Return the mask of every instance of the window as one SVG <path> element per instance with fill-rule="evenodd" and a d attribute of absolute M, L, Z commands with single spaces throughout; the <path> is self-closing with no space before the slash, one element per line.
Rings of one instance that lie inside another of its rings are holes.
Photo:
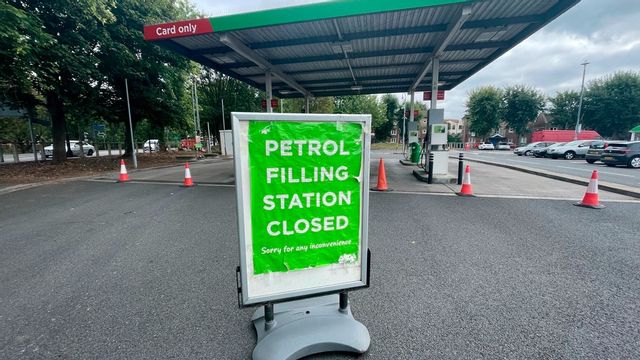
<path fill-rule="evenodd" d="M 508 133 L 514 133 L 514 129 L 510 127 L 508 130 Z"/>
<path fill-rule="evenodd" d="M 556 131 L 559 129 L 557 127 L 553 127 L 549 130 Z"/>
<path fill-rule="evenodd" d="M 390 136 L 395 136 L 397 135 L 397 131 L 396 129 L 392 129 L 390 134 L 392 135 Z"/>

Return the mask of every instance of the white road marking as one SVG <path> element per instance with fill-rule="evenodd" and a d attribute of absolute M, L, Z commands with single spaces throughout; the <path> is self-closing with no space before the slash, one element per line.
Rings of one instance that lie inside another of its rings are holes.
<path fill-rule="evenodd" d="M 126 183 L 139 184 L 164 185 L 177 186 L 184 184 L 181 182 L 167 182 L 145 181 L 141 181 L 131 180 Z M 207 187 L 235 187 L 235 184 L 217 184 L 197 183 L 196 181 L 196 186 Z M 117 183 L 116 179 L 89 179 L 85 181 L 107 183 Z"/>

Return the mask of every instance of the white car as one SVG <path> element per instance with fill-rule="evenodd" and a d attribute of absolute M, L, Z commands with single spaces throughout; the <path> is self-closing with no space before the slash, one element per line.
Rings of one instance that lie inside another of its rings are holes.
<path fill-rule="evenodd" d="M 69 141 L 72 153 L 76 157 L 80 155 L 80 146 L 79 141 L 75 140 L 71 140 Z M 86 156 L 92 156 L 95 152 L 95 148 L 91 145 L 85 142 L 84 142 L 82 146 L 83 147 L 83 151 Z M 52 157 L 53 153 L 53 145 L 49 145 L 44 148 L 45 157 Z M 66 150 L 69 150 L 66 146 L 66 140 L 65 145 Z"/>
<path fill-rule="evenodd" d="M 497 147 L 497 150 L 510 150 L 511 148 L 509 144 L 510 143 L 504 142 L 500 142 Z"/>
<path fill-rule="evenodd" d="M 495 150 L 495 148 L 493 144 L 489 142 L 485 142 L 485 143 L 479 145 L 478 148 L 480 150 Z"/>
<path fill-rule="evenodd" d="M 552 158 L 556 159 L 561 157 L 567 160 L 571 160 L 577 157 L 586 157 L 587 152 L 591 144 L 599 141 L 596 140 L 577 140 L 565 144 L 548 150 L 547 155 Z"/>
<path fill-rule="evenodd" d="M 159 140 L 157 139 L 152 139 L 146 141 L 143 146 L 143 152 L 155 152 L 159 151 Z"/>

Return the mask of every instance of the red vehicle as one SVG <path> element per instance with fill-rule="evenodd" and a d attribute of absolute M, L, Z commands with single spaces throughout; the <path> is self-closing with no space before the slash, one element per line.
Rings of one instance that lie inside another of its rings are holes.
<path fill-rule="evenodd" d="M 575 130 L 543 130 L 541 131 L 537 131 L 533 133 L 531 138 L 531 142 L 569 142 L 574 141 L 575 135 Z M 595 131 L 585 130 L 579 133 L 577 140 L 595 140 L 602 139 L 601 135 Z"/>
<path fill-rule="evenodd" d="M 186 139 L 182 139 L 180 143 L 180 149 L 194 149 L 195 147 L 195 138 L 188 138 Z"/>

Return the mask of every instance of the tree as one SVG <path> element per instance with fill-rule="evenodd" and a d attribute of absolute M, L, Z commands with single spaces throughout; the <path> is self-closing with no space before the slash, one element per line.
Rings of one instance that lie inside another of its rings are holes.
<path fill-rule="evenodd" d="M 203 128 L 206 132 L 206 122 L 211 122 L 211 127 L 214 134 L 223 129 L 222 122 L 222 99 L 224 99 L 225 111 L 225 125 L 226 129 L 231 129 L 231 118 L 230 114 L 232 111 L 255 112 L 261 112 L 261 102 L 263 95 L 260 91 L 240 81 L 219 73 L 210 69 L 202 69 L 198 87 L 199 102 L 201 109 L 200 115 Z"/>
<path fill-rule="evenodd" d="M 43 31 L 43 25 L 39 18 L 23 10 L 3 2 L 0 6 L 0 104 L 5 104 L 15 108 L 27 109 L 29 111 L 39 104 L 45 104 L 34 88 L 33 83 L 36 73 L 32 70 L 38 68 L 42 58 L 46 55 L 45 48 L 50 47 L 55 41 L 51 35 Z"/>
<path fill-rule="evenodd" d="M 556 96 L 549 99 L 550 105 L 549 113 L 551 117 L 551 123 L 553 126 L 564 130 L 573 128 L 577 119 L 578 108 L 579 104 L 579 93 L 575 91 L 563 91 L 557 92 Z"/>
<path fill-rule="evenodd" d="M 334 99 L 335 106 L 334 113 L 343 114 L 372 114 L 372 128 L 374 129 L 380 127 L 386 121 L 385 110 L 384 106 L 378 100 L 376 96 L 372 95 L 351 95 L 347 96 L 341 96 Z"/>
<path fill-rule="evenodd" d="M 399 102 L 396 96 L 389 94 L 387 94 L 382 97 L 382 105 L 385 107 L 386 121 L 377 127 L 373 128 L 377 140 L 384 141 L 389 137 L 390 133 L 393 128 L 398 122 L 402 115 Z"/>
<path fill-rule="evenodd" d="M 467 110 L 466 115 L 469 120 L 469 130 L 476 133 L 477 137 L 486 137 L 493 131 L 499 128 L 501 118 L 500 114 L 502 106 L 502 91 L 494 86 L 488 86 L 475 89 L 470 92 L 468 101 L 466 102 Z"/>
<path fill-rule="evenodd" d="M 627 137 L 629 130 L 640 123 L 640 72 L 618 72 L 613 75 L 596 80 L 590 83 L 585 95 L 584 109 L 584 125 L 597 131 L 604 137 L 623 139 Z"/>
<path fill-rule="evenodd" d="M 533 88 L 523 85 L 514 85 L 506 88 L 503 92 L 502 116 L 504 120 L 516 133 L 519 138 L 529 131 L 529 126 L 535 119 L 539 113 L 543 110 L 545 102 L 545 97 L 540 92 Z"/>
<path fill-rule="evenodd" d="M 333 97 L 318 97 L 310 100 L 310 113 L 316 113 L 329 114 L 334 113 L 335 105 Z M 305 113 L 306 100 L 303 98 L 288 98 L 279 100 L 283 103 L 283 109 L 285 113 Z"/>
<path fill-rule="evenodd" d="M 169 50 L 160 47 L 150 42 L 144 41 L 142 31 L 144 24 L 199 16 L 190 4 L 182 1 L 160 0 L 155 1 L 121 0 L 112 10 L 114 20 L 100 28 L 100 40 L 97 54 L 100 77 L 96 79 L 97 84 L 94 88 L 95 99 L 101 99 L 96 104 L 96 108 L 105 120 L 113 124 L 124 123 L 126 157 L 132 153 L 129 132 L 129 125 L 126 98 L 125 78 L 128 82 L 133 126 L 144 121 L 146 136 L 164 141 L 165 128 L 184 129 L 190 118 L 191 110 L 189 78 L 193 74 L 198 74 L 200 66 L 195 66 L 187 59 Z"/>
<path fill-rule="evenodd" d="M 18 90 L 21 94 L 17 98 L 29 97 L 45 99 L 47 109 L 51 117 L 54 148 L 53 158 L 54 162 L 63 162 L 66 158 L 64 142 L 67 125 L 66 120 L 67 106 L 86 106 L 81 99 L 92 93 L 91 89 L 98 74 L 96 53 L 99 47 L 99 39 L 100 27 L 114 19 L 111 10 L 114 3 L 108 0 L 82 0 L 76 1 L 54 0 L 35 0 L 25 1 L 12 0 L 2 7 L 3 17 L 7 14 L 17 20 L 27 35 L 19 35 L 8 48 L 16 50 L 12 54 L 12 63 L 19 69 L 0 76 L 5 76 L 11 81 L 20 79 L 15 73 L 27 65 L 28 75 L 22 76 L 23 81 Z M 28 47 L 22 46 L 25 42 L 30 42 Z M 4 26 L 13 26 L 12 22 Z M 34 36 L 35 40 L 29 37 Z"/>

